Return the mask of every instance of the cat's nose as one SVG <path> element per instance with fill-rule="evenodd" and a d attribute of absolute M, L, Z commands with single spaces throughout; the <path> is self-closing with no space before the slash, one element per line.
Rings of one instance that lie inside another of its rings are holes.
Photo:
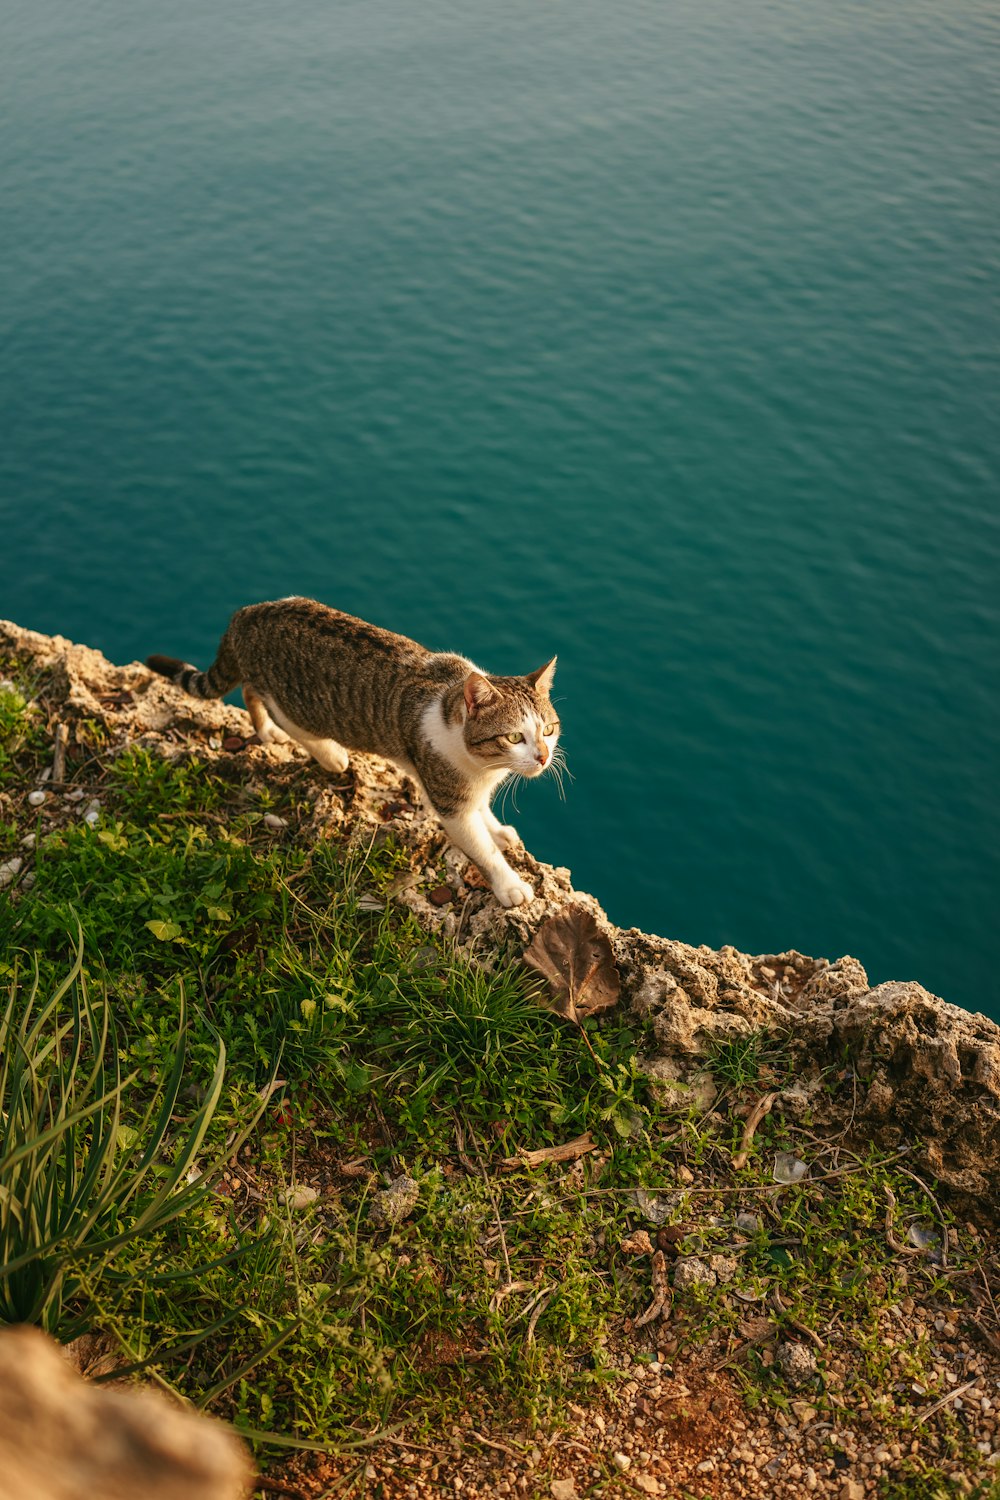
<path fill-rule="evenodd" d="M 543 767 L 546 765 L 549 757 L 547 750 L 543 750 L 536 751 L 535 758 L 538 764 Z"/>

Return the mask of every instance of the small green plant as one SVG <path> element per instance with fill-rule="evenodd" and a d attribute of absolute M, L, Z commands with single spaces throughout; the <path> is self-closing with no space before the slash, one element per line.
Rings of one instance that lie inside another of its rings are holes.
<path fill-rule="evenodd" d="M 41 1000 L 38 973 L 26 989 L 13 979 L 0 1027 L 0 1323 L 32 1322 L 67 1340 L 88 1324 L 88 1306 L 79 1300 L 80 1286 L 111 1270 L 123 1248 L 162 1229 L 203 1197 L 210 1174 L 187 1180 L 212 1118 L 222 1089 L 226 1053 L 220 1041 L 214 1073 L 198 1107 L 178 1131 L 173 1119 L 184 1077 L 184 1011 L 158 1087 L 135 1127 L 122 1124 L 122 1101 L 137 1075 L 121 1076 L 110 1004 L 90 998 L 82 967 L 83 933 L 70 971 L 47 1000 Z"/>
<path fill-rule="evenodd" d="M 11 682 L 5 679 L 0 688 L 0 786 L 14 782 L 23 774 L 22 761 L 33 761 L 44 744 L 44 738 L 37 710 L 32 710 L 25 695 Z"/>
<path fill-rule="evenodd" d="M 759 1030 L 725 1040 L 717 1040 L 713 1043 L 708 1060 L 709 1068 L 716 1078 L 737 1088 L 744 1088 L 758 1083 L 766 1045 L 771 1040 L 766 1032 Z"/>

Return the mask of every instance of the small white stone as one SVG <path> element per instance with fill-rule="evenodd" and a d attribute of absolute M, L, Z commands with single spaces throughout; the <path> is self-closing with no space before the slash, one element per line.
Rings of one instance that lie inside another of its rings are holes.
<path fill-rule="evenodd" d="M 21 847 L 29 850 L 34 848 L 37 840 L 37 835 L 33 832 L 26 835 L 21 841 Z"/>
<path fill-rule="evenodd" d="M 66 800 L 74 802 L 79 802 L 84 796 L 83 788 L 75 787 L 66 793 Z"/>
<path fill-rule="evenodd" d="M 287 820 L 273 813 L 269 812 L 264 814 L 262 822 L 268 827 L 276 830 L 285 829 L 288 825 Z"/>
<path fill-rule="evenodd" d="M 101 809 L 101 805 L 99 801 L 94 798 L 88 805 L 82 816 L 85 823 L 92 827 L 96 825 L 100 817 Z"/>
<path fill-rule="evenodd" d="M 38 789 L 29 793 L 27 799 L 29 806 L 36 807 L 43 805 L 46 800 L 46 791 Z"/>
<path fill-rule="evenodd" d="M 625 1472 L 630 1466 L 632 1461 L 629 1456 L 621 1452 L 617 1452 L 613 1454 L 612 1461 L 615 1468 L 620 1472 Z"/>
<path fill-rule="evenodd" d="M 281 1193 L 278 1198 L 283 1204 L 293 1209 L 301 1209 L 316 1201 L 319 1196 L 319 1191 L 315 1187 L 300 1185 Z"/>
<path fill-rule="evenodd" d="M 10 860 L 0 865 L 0 887 L 3 887 L 11 883 L 16 877 L 20 871 L 23 865 L 23 860 L 19 857 L 15 857 Z"/>

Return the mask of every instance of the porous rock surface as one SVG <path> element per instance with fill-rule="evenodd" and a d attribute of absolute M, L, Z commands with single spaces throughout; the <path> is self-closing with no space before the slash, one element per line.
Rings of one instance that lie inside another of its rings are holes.
<path fill-rule="evenodd" d="M 242 1500 L 251 1493 L 252 1466 L 244 1445 L 221 1423 L 182 1408 L 150 1390 L 114 1389 L 82 1380 L 55 1343 L 34 1327 L 15 1327 L 0 1333 L 0 1492 L 14 1500 L 167 1500 Z"/>
<path fill-rule="evenodd" d="M 919 1143 L 912 1158 L 958 1198 L 968 1195 L 1000 1208 L 1000 1028 L 987 1017 L 952 1006 L 911 981 L 872 985 L 855 958 L 815 959 L 794 951 L 753 957 L 728 946 L 715 950 L 612 925 L 593 896 L 573 890 L 569 870 L 540 863 L 522 851 L 511 859 L 536 888 L 536 900 L 524 907 L 502 910 L 463 855 L 448 845 L 438 824 L 407 777 L 377 757 L 356 754 L 346 775 L 334 778 L 310 762 L 313 834 L 350 833 L 367 842 L 393 832 L 412 852 L 412 871 L 397 880 L 393 894 L 429 929 L 440 929 L 471 957 L 486 964 L 519 957 L 543 921 L 571 901 L 591 911 L 611 940 L 622 979 L 622 1002 L 650 1019 L 657 1046 L 644 1063 L 663 1093 L 710 1109 L 715 1086 L 705 1064 L 714 1043 L 758 1031 L 782 1041 L 795 1060 L 795 1083 L 782 1089 L 774 1106 L 797 1117 L 810 1110 L 814 1121 L 834 1120 L 856 1140 L 873 1139 L 882 1149 Z M 247 714 L 233 706 L 191 699 L 138 662 L 116 667 L 96 650 L 0 621 L 0 648 L 29 663 L 39 678 L 38 697 L 50 724 L 93 718 L 107 725 L 111 752 L 137 743 L 172 758 L 196 755 L 223 775 L 233 756 L 223 742 L 238 737 L 245 764 L 240 773 L 262 781 L 306 759 L 299 747 L 256 745 Z M 832 1077 L 844 1078 L 834 1104 L 826 1085 Z"/>

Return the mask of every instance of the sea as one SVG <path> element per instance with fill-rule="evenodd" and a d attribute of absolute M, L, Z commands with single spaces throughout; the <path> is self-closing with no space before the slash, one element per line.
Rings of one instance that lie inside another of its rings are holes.
<path fill-rule="evenodd" d="M 0 34 L 0 615 L 92 644 L 122 663 L 158 650 L 207 665 L 231 611 L 251 601 L 305 593 L 502 673 L 529 671 L 559 653 L 556 693 L 572 782 L 525 785 L 506 808 L 536 856 L 562 866 L 622 924 L 713 947 L 858 956 L 873 980 L 914 979 L 949 1000 L 1000 1018 L 997 947 L 1000 930 L 1000 3 L 996 0 L 491 0 L 5 0 Z"/>

